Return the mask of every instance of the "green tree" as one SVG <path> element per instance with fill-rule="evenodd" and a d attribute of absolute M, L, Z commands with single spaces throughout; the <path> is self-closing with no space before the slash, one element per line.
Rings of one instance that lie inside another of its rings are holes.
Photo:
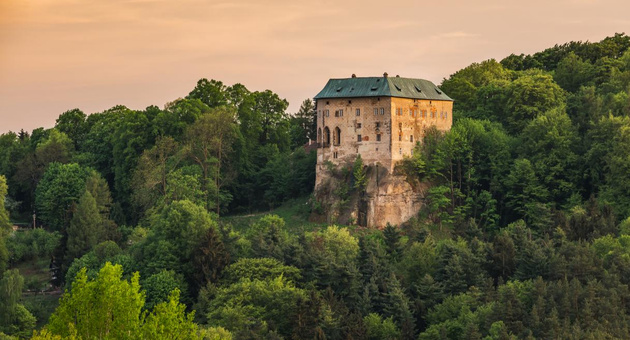
<path fill-rule="evenodd" d="M 67 252 L 66 261 L 71 261 L 72 259 L 80 257 L 91 250 L 93 246 L 101 242 L 105 233 L 102 229 L 102 220 L 97 207 L 95 198 L 86 190 L 80 198 L 67 231 Z"/>
<path fill-rule="evenodd" d="M 505 179 L 505 190 L 506 206 L 514 212 L 514 219 L 523 218 L 528 222 L 535 220 L 539 212 L 539 207 L 545 203 L 549 195 L 547 189 L 540 184 L 532 165 L 530 161 L 526 159 L 517 159 L 514 163 L 512 170 Z"/>
<path fill-rule="evenodd" d="M 11 227 L 11 224 L 9 218 L 9 212 L 6 210 L 5 205 L 6 197 L 8 192 L 8 188 L 5 176 L 0 175 L 0 235 L 3 235 L 9 231 Z"/>
<path fill-rule="evenodd" d="M 540 114 L 526 126 L 521 135 L 520 152 L 523 158 L 529 159 L 540 182 L 549 192 L 551 201 L 562 207 L 576 190 L 576 184 L 580 181 L 579 171 L 578 156 L 575 152 L 578 140 L 576 132 L 567 114 L 563 111 L 557 109 Z"/>
<path fill-rule="evenodd" d="M 294 148 L 302 146 L 310 141 L 315 141 L 317 137 L 316 132 L 317 127 L 316 122 L 316 116 L 314 102 L 310 99 L 305 99 L 302 103 L 297 113 L 289 118 L 290 123 L 291 147 Z"/>
<path fill-rule="evenodd" d="M 52 315 L 48 324 L 39 336 L 46 335 L 87 339 L 92 338 L 115 339 L 142 339 L 146 338 L 165 339 L 172 339 L 176 333 L 187 339 L 198 339 L 197 326 L 192 322 L 193 314 L 185 314 L 185 306 L 179 303 L 179 291 L 175 290 L 170 296 L 168 301 L 157 305 L 150 314 L 146 315 L 141 312 L 145 301 L 145 293 L 140 291 L 139 276 L 136 272 L 130 281 L 122 279 L 122 266 L 105 263 L 94 280 L 88 280 L 85 269 L 81 270 L 72 285 L 72 291 L 66 291 L 60 302 L 59 306 Z"/>
<path fill-rule="evenodd" d="M 280 276 L 276 278 L 263 281 L 244 278 L 238 282 L 218 289 L 207 311 L 210 325 L 224 327 L 234 333 L 245 332 L 252 329 L 258 324 L 262 324 L 263 329 L 277 331 L 280 335 L 291 336 L 291 317 L 296 310 L 298 299 L 306 297 L 304 292 Z"/>
<path fill-rule="evenodd" d="M 540 72 L 533 72 L 528 71 L 512 82 L 508 88 L 508 99 L 505 109 L 505 124 L 509 131 L 513 133 L 517 133 L 523 129 L 532 119 L 545 112 L 558 108 L 562 108 L 565 104 L 565 92 L 555 83 L 550 75 Z"/>
<path fill-rule="evenodd" d="M 195 124 L 190 126 L 186 133 L 187 146 L 190 158 L 200 167 L 202 175 L 202 190 L 206 198 L 206 209 L 214 208 L 218 215 L 222 206 L 230 202 L 230 194 L 221 191 L 223 187 L 230 178 L 227 169 L 230 165 L 228 156 L 232 149 L 232 145 L 237 136 L 237 129 L 234 110 L 227 107 L 219 107 L 200 117 Z"/>
<path fill-rule="evenodd" d="M 66 111 L 59 116 L 56 121 L 55 129 L 61 132 L 66 134 L 73 142 L 75 149 L 78 149 L 82 142 L 84 141 L 85 135 L 87 132 L 86 118 L 87 118 L 86 114 L 76 107 L 75 109 L 70 110 Z"/>
<path fill-rule="evenodd" d="M 0 281 L 0 332 L 22 338 L 30 336 L 35 326 L 36 319 L 20 302 L 24 285 L 24 279 L 19 273 L 18 269 L 15 269 L 4 272 Z"/>
<path fill-rule="evenodd" d="M 201 78 L 197 83 L 195 87 L 189 94 L 187 98 L 196 99 L 200 100 L 210 108 L 214 108 L 226 105 L 228 103 L 228 99 L 226 91 L 227 89 L 225 85 L 221 82 L 213 79 L 209 81 L 205 78 Z"/>
<path fill-rule="evenodd" d="M 364 323 L 366 327 L 367 339 L 372 340 L 391 340 L 400 339 L 400 331 L 391 317 L 384 319 L 378 314 L 374 313 L 370 313 L 370 314 L 364 317 Z"/>
<path fill-rule="evenodd" d="M 147 310 L 151 310 L 160 303 L 167 302 L 172 298 L 171 294 L 176 290 L 178 295 L 176 301 L 179 302 L 179 296 L 181 291 L 184 290 L 184 296 L 186 296 L 187 285 L 186 284 L 181 276 L 170 270 L 163 270 L 155 274 L 151 275 L 143 281 L 141 285 L 145 292 L 146 300 L 144 307 Z"/>
<path fill-rule="evenodd" d="M 74 163 L 69 164 L 51 163 L 38 186 L 36 192 L 36 202 L 38 218 L 47 226 L 54 231 L 64 231 L 71 219 L 73 206 L 84 192 L 86 181 L 92 170 Z"/>
<path fill-rule="evenodd" d="M 582 86 L 588 85 L 589 82 L 593 79 L 594 73 L 594 69 L 590 62 L 584 61 L 572 51 L 563 59 L 559 63 L 554 73 L 554 79 L 564 90 L 571 92 L 576 92 Z"/>

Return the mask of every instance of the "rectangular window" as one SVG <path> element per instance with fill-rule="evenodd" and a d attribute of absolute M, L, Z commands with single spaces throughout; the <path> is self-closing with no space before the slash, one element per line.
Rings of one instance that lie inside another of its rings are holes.
<path fill-rule="evenodd" d="M 399 148 L 399 154 L 402 155 L 402 148 Z"/>
<path fill-rule="evenodd" d="M 361 128 L 362 127 L 362 123 L 357 123 L 356 126 L 356 128 Z"/>
<path fill-rule="evenodd" d="M 374 109 L 374 115 L 378 115 L 378 108 L 374 108 L 373 111 Z"/>
<path fill-rule="evenodd" d="M 384 108 L 380 108 L 380 114 L 383 115 L 384 115 Z"/>
<path fill-rule="evenodd" d="M 360 109 L 357 108 L 356 111 L 356 116 L 360 116 Z"/>
<path fill-rule="evenodd" d="M 376 137 L 376 139 L 377 141 L 381 141 L 381 134 L 377 134 Z"/>
<path fill-rule="evenodd" d="M 326 117 L 329 117 L 329 110 L 325 110 L 324 113 Z"/>
<path fill-rule="evenodd" d="M 362 141 L 362 137 L 359 133 L 359 135 L 357 135 L 357 141 L 360 142 Z"/>
<path fill-rule="evenodd" d="M 414 136 L 412 135 L 410 135 L 410 142 L 413 142 L 414 140 Z"/>
<path fill-rule="evenodd" d="M 375 125 L 376 128 L 380 128 L 380 122 L 376 122 Z"/>
<path fill-rule="evenodd" d="M 402 140 L 403 135 L 401 134 L 399 134 L 399 141 L 403 141 Z"/>
<path fill-rule="evenodd" d="M 343 117 L 343 109 L 340 109 L 339 112 L 339 116 L 342 117 Z"/>
<path fill-rule="evenodd" d="M 335 113 L 335 117 L 339 117 L 339 110 L 336 110 Z"/>

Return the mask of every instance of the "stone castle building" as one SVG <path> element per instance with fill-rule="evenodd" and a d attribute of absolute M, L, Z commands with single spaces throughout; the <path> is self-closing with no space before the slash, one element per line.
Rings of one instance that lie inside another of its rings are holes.
<path fill-rule="evenodd" d="M 327 178 L 327 164 L 342 165 L 354 160 L 359 153 L 366 165 L 379 165 L 391 175 L 397 162 L 412 154 L 415 145 L 422 140 L 426 127 L 434 126 L 443 131 L 449 130 L 452 124 L 453 100 L 428 80 L 397 77 L 388 77 L 386 72 L 382 77 L 355 77 L 340 79 L 330 79 L 324 88 L 315 96 L 317 117 L 317 148 L 316 191 Z M 398 200 L 395 192 L 387 193 L 391 188 L 382 188 L 378 185 L 375 189 L 374 196 L 368 200 L 367 224 L 371 226 L 380 226 L 386 222 L 401 223 L 401 218 L 409 218 L 408 213 L 400 213 L 399 209 L 391 213 L 387 212 L 388 208 L 380 204 L 386 200 L 390 204 L 408 204 Z M 413 211 L 415 207 L 402 210 Z"/>

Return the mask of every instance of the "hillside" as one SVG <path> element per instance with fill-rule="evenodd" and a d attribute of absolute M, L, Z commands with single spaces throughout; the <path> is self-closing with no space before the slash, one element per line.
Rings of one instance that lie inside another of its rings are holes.
<path fill-rule="evenodd" d="M 297 115 L 286 114 L 287 102 L 271 91 L 251 92 L 240 84 L 228 86 L 217 80 L 201 79 L 185 98 L 137 112 L 121 106 L 88 115 L 76 108 L 60 114 L 55 127 L 0 135 L 0 305 L 0 332 L 13 337 L 42 339 L 61 338 L 351 339 L 630 339 L 630 94 L 630 36 L 618 34 L 598 42 L 570 42 L 530 55 L 516 55 L 475 63 L 445 78 L 440 88 L 455 100 L 453 128 L 447 133 L 431 129 L 398 169 L 411 185 L 427 187 L 425 207 L 408 222 L 378 230 L 359 228 L 347 217 L 348 226 L 314 222 L 320 208 L 312 198 L 316 157 L 302 146 L 314 136 L 313 102 L 306 99 Z M 330 191 L 342 202 L 356 196 L 366 170 L 361 167 L 339 174 L 343 181 Z M 30 222 L 35 211 L 38 228 L 11 232 L 13 222 Z"/>

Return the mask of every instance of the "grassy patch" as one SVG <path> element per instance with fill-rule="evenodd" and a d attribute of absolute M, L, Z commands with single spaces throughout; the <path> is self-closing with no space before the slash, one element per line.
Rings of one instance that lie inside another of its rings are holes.
<path fill-rule="evenodd" d="M 221 217 L 221 222 L 231 224 L 236 231 L 244 232 L 251 224 L 267 214 L 275 214 L 282 218 L 286 224 L 286 228 L 290 233 L 297 234 L 316 229 L 316 228 L 325 226 L 325 224 L 309 222 L 310 208 L 310 204 L 309 197 L 304 197 L 293 199 L 286 202 L 277 208 L 265 212 L 243 215 L 238 215 Z"/>
<path fill-rule="evenodd" d="M 12 268 L 19 269 L 20 275 L 24 276 L 24 287 L 25 291 L 22 297 L 22 302 L 27 309 L 37 318 L 37 330 L 46 324 L 50 316 L 58 306 L 61 295 L 61 291 L 56 291 L 41 293 L 50 289 L 49 283 L 50 279 L 49 265 L 50 259 L 44 258 L 19 263 Z"/>

